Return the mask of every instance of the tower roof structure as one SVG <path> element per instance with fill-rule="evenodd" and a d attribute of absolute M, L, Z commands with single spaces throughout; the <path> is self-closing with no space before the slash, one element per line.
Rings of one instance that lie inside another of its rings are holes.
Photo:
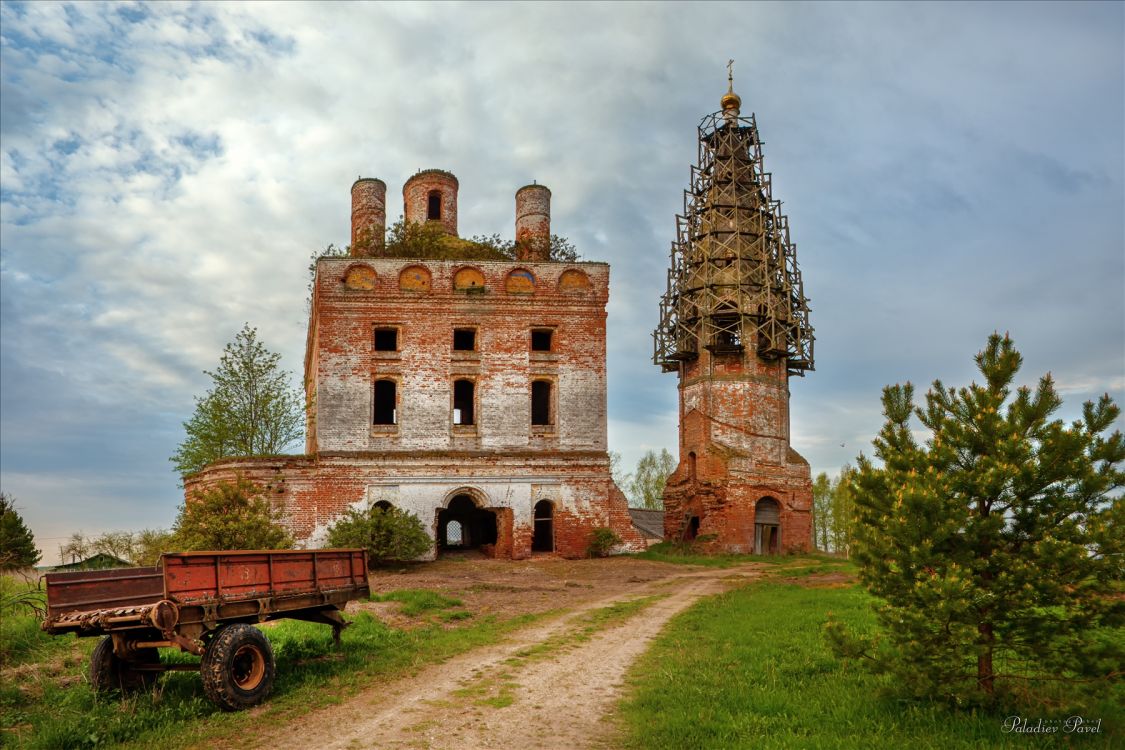
<path fill-rule="evenodd" d="M 788 218 L 781 210 L 781 202 L 772 197 L 771 174 L 765 170 L 761 142 L 754 115 L 740 116 L 741 98 L 734 93 L 732 75 L 727 93 L 721 98 L 721 110 L 703 118 L 698 128 L 698 158 L 684 194 L 684 212 L 677 216 L 677 237 L 672 244 L 666 291 L 660 302 L 660 321 L 654 333 L 654 362 L 667 371 L 677 370 L 682 362 L 694 360 L 704 348 L 716 355 L 752 352 L 764 360 L 784 359 L 788 373 L 800 375 L 814 367 L 813 353 L 814 335 L 794 245 L 791 241 Z"/>

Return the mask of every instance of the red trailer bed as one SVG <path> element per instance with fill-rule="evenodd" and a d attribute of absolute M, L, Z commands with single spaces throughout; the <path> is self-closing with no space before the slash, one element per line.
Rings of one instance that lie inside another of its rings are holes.
<path fill-rule="evenodd" d="M 366 554 L 361 549 L 196 552 L 165 554 L 157 567 L 59 573 L 46 575 L 48 614 L 42 628 L 52 634 L 74 633 L 80 637 L 105 635 L 91 658 L 90 678 L 97 689 L 128 689 L 149 685 L 161 671 L 185 666 L 160 664 L 157 648 L 174 647 L 202 656 L 200 667 L 207 696 L 230 711 L 256 704 L 267 694 L 274 672 L 272 651 L 264 635 L 250 624 L 283 617 L 331 624 L 336 641 L 346 624 L 339 612 L 350 600 L 368 596 Z"/>

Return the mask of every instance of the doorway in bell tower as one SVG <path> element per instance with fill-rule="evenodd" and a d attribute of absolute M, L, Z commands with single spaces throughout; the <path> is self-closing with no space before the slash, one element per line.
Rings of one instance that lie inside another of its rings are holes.
<path fill-rule="evenodd" d="M 779 553 L 780 543 L 780 507 L 778 501 L 768 496 L 758 501 L 755 508 L 754 539 L 753 554 L 762 555 L 775 555 Z"/>

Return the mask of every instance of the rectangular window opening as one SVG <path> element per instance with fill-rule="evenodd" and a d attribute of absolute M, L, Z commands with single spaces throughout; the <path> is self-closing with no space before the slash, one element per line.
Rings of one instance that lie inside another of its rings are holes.
<path fill-rule="evenodd" d="M 374 407 L 373 424 L 378 425 L 397 425 L 397 385 L 395 381 L 389 380 L 377 380 L 374 386 Z"/>
<path fill-rule="evenodd" d="M 375 351 L 398 351 L 398 343 L 397 338 L 398 330 L 395 328 L 376 328 L 374 334 L 374 345 Z"/>
<path fill-rule="evenodd" d="M 552 349 L 553 330 L 549 329 L 532 329 L 531 334 L 531 351 L 544 352 L 550 352 Z"/>
<path fill-rule="evenodd" d="M 453 425 L 474 425 L 474 383 L 469 380 L 458 380 L 454 382 L 453 395 Z"/>
<path fill-rule="evenodd" d="M 532 381 L 531 400 L 531 419 L 532 425 L 541 426 L 551 425 L 551 383 L 547 381 L 538 381 Z"/>
<path fill-rule="evenodd" d="M 458 351 L 476 351 L 476 330 L 471 328 L 465 328 L 463 329 L 454 329 L 453 334 L 453 350 Z"/>

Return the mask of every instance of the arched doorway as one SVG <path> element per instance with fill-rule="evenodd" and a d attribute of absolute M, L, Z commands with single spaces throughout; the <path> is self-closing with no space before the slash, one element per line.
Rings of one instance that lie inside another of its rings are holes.
<path fill-rule="evenodd" d="M 554 552 L 553 515 L 553 504 L 546 500 L 541 500 L 535 504 L 533 511 L 533 528 L 532 551 L 545 552 Z"/>
<path fill-rule="evenodd" d="M 754 541 L 754 554 L 763 555 L 774 555 L 780 552 L 780 506 L 777 500 L 767 496 L 758 501 L 755 508 Z"/>
<path fill-rule="evenodd" d="M 439 552 L 450 550 L 465 550 L 478 548 L 484 545 L 495 545 L 497 540 L 497 520 L 494 512 L 480 508 L 469 494 L 458 494 L 451 499 L 447 507 L 438 509 L 437 545 Z"/>

